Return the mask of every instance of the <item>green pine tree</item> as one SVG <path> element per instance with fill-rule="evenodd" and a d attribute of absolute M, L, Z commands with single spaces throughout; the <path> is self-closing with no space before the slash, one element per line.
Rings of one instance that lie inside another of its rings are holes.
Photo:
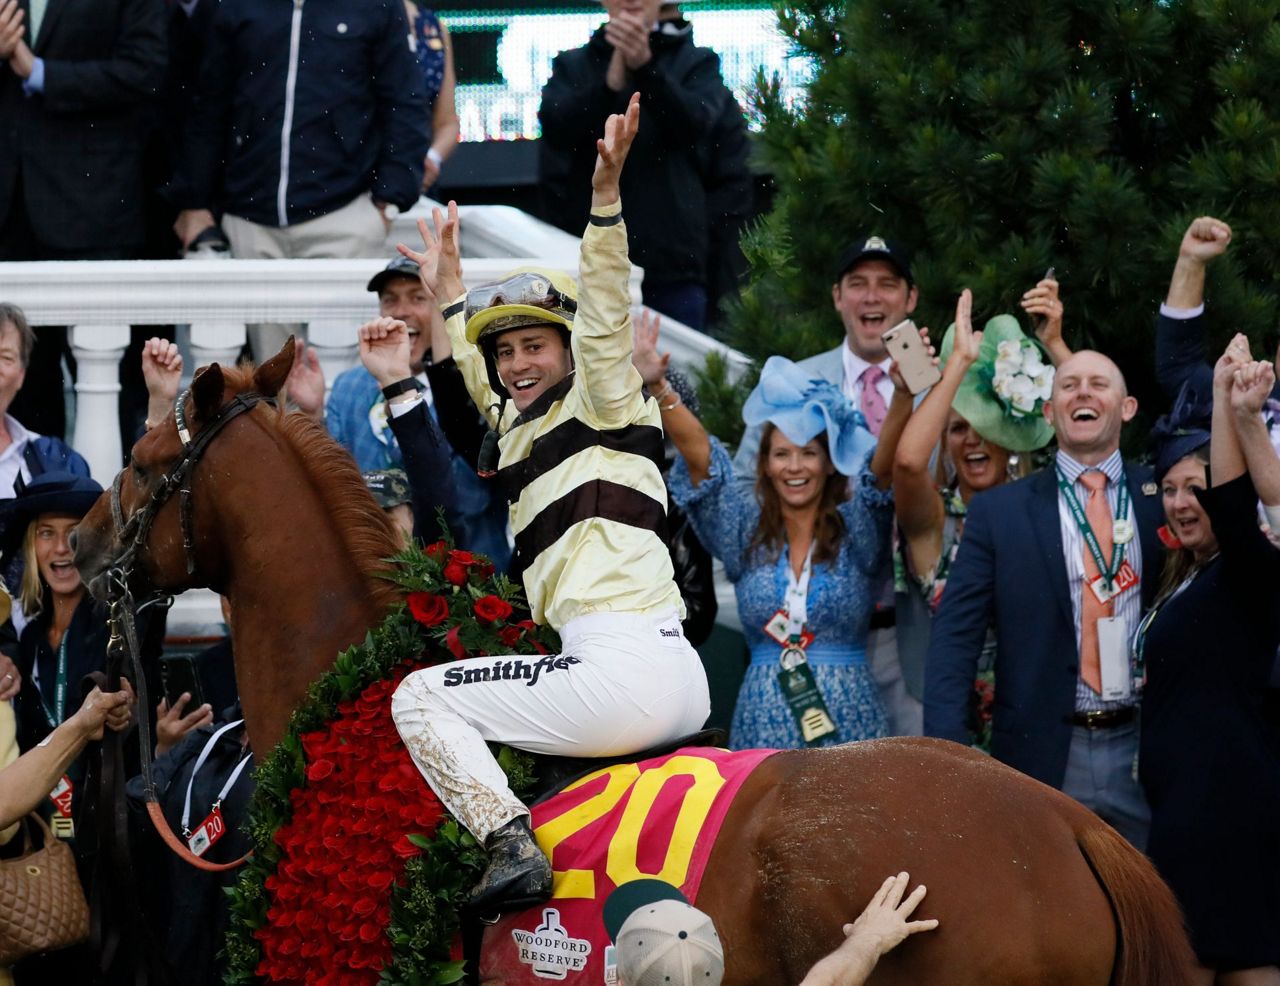
<path fill-rule="evenodd" d="M 1017 311 L 1016 300 L 1052 265 L 1061 283 L 1069 345 L 1102 349 L 1117 359 L 1149 415 L 1166 406 L 1153 380 L 1153 330 L 1182 232 L 1193 216 L 1210 213 L 1233 224 L 1232 250 L 1213 269 L 1208 290 L 1216 334 L 1247 330 L 1261 354 L 1278 316 L 1276 274 L 1280 267 L 1280 127 L 1272 94 L 1280 71 L 1280 0 L 1145 0 L 1138 2 L 1035 0 L 807 0 L 778 5 L 781 29 L 815 65 L 814 79 L 801 105 L 785 106 L 775 85 L 760 79 L 753 108 L 763 122 L 757 161 L 777 184 L 773 209 L 743 240 L 753 273 L 730 314 L 730 341 L 759 362 L 775 352 L 797 359 L 831 347 L 842 335 L 830 298 L 834 258 L 855 235 L 873 232 L 901 241 L 911 250 L 921 300 L 915 318 L 941 338 L 961 287 L 973 288 L 977 318 Z M 724 379 L 703 381 L 722 434 L 737 439 Z"/>

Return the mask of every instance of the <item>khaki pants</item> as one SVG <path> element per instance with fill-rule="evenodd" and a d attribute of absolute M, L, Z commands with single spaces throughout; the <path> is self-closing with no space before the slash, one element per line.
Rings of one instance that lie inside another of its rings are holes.
<path fill-rule="evenodd" d="M 284 227 L 274 227 L 257 224 L 230 214 L 224 216 L 222 225 L 231 245 L 233 258 L 242 259 L 293 259 L 376 258 L 382 262 L 386 260 L 388 227 L 368 194 L 363 194 L 338 210 L 307 221 Z M 305 323 L 258 323 L 248 325 L 248 334 L 255 361 L 261 362 L 278 352 L 290 335 L 305 336 Z"/>

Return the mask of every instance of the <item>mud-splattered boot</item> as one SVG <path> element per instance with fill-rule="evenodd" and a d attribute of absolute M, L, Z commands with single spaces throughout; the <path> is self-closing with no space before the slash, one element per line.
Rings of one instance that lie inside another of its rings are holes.
<path fill-rule="evenodd" d="M 468 898 L 467 907 L 475 915 L 486 917 L 534 906 L 550 898 L 552 887 L 552 869 L 545 855 L 534 840 L 527 816 L 521 816 L 505 824 L 490 834 L 485 846 L 490 855 L 489 865 Z"/>

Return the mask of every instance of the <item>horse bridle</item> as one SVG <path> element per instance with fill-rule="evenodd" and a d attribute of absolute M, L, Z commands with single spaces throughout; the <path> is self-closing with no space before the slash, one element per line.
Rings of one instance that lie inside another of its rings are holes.
<path fill-rule="evenodd" d="M 126 546 L 110 567 L 113 572 L 119 568 L 127 578 L 132 575 L 133 566 L 148 537 L 156 515 L 176 491 L 180 497 L 180 517 L 187 574 L 193 574 L 195 566 L 190 480 L 194 469 L 213 440 L 232 420 L 262 403 L 275 403 L 257 392 L 240 393 L 222 408 L 193 439 L 187 423 L 186 405 L 191 393 L 189 389 L 180 395 L 174 406 L 174 420 L 183 448 L 182 454 L 154 491 L 146 504 L 126 520 L 120 503 L 124 469 L 117 474 L 111 489 L 111 508 L 116 542 Z"/>
<path fill-rule="evenodd" d="M 194 574 L 195 568 L 191 481 L 195 468 L 213 440 L 231 421 L 262 403 L 274 405 L 274 400 L 254 391 L 239 394 L 221 408 L 193 439 L 188 423 L 187 406 L 191 393 L 188 388 L 175 401 L 174 419 L 183 452 L 142 507 L 125 519 L 121 502 L 124 469 L 118 473 L 111 487 L 110 502 L 115 538 L 124 547 L 108 567 L 106 597 L 109 608 L 108 680 L 114 683 L 127 663 L 130 670 L 142 714 L 138 716 L 141 766 L 147 810 L 163 840 L 189 863 L 207 871 L 221 871 L 240 865 L 248 855 L 230 863 L 214 864 L 198 858 L 174 836 L 161 811 L 153 777 L 147 691 L 135 623 L 136 612 L 170 597 L 154 588 L 140 607 L 135 607 L 131 585 L 136 564 L 145 545 L 158 512 L 176 492 L 179 496 L 180 521 L 187 574 Z"/>

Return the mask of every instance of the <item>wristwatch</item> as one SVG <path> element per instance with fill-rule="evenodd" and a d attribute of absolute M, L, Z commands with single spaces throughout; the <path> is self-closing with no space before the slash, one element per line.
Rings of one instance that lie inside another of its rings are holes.
<path fill-rule="evenodd" d="M 421 392 L 423 388 L 421 382 L 414 377 L 410 376 L 390 384 L 382 389 L 383 396 L 389 402 L 395 398 L 410 391 Z"/>

